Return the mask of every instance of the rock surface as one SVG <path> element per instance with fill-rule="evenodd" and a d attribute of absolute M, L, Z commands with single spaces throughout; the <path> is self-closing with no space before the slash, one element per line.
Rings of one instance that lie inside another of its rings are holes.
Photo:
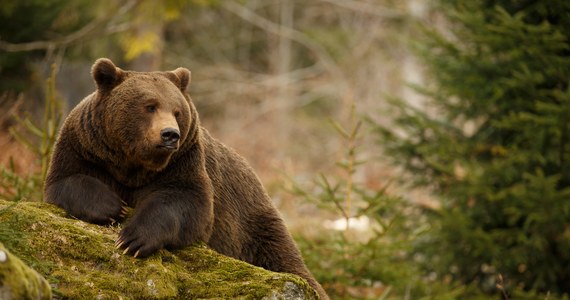
<path fill-rule="evenodd" d="M 52 296 L 50 287 L 46 279 L 29 267 L 17 257 L 12 254 L 0 242 L 0 299 L 4 300 L 31 299 L 51 299 Z"/>
<path fill-rule="evenodd" d="M 2 287 L 7 278 L 18 278 L 27 284 L 37 279 L 31 289 L 39 291 L 31 299 L 49 299 L 49 290 L 43 277 L 50 283 L 54 299 L 152 299 L 173 298 L 186 299 L 207 298 L 228 299 L 238 298 L 251 299 L 316 299 L 316 294 L 304 280 L 295 275 L 271 272 L 219 254 L 202 245 L 193 246 L 183 250 L 169 251 L 163 250 L 145 259 L 137 259 L 124 255 L 113 247 L 121 226 L 99 226 L 72 219 L 66 218 L 63 211 L 49 204 L 37 202 L 12 202 L 0 200 L 0 240 L 5 246 L 8 259 L 19 264 L 18 270 L 23 269 L 26 264 L 38 272 L 28 269 L 24 274 L 12 268 L 2 268 L 0 263 L 0 298 L 4 300 Z"/>

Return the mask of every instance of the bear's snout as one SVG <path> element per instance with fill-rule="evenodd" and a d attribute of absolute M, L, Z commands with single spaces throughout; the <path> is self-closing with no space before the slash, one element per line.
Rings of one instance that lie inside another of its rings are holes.
<path fill-rule="evenodd" d="M 178 142 L 180 138 L 180 131 L 174 128 L 164 128 L 166 129 L 162 129 L 160 133 L 161 139 L 163 143 L 166 147 L 171 147 L 176 148 L 177 146 L 177 142 Z"/>

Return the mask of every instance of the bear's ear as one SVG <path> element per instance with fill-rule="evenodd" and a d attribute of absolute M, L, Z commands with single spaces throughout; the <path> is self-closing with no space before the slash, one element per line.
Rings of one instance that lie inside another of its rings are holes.
<path fill-rule="evenodd" d="M 117 85 L 122 74 L 122 70 L 118 68 L 114 65 L 112 61 L 106 58 L 99 58 L 94 64 L 91 71 L 92 76 L 94 79 L 99 90 L 103 90 L 110 89 Z"/>
<path fill-rule="evenodd" d="M 191 80 L 191 73 L 188 69 L 180 67 L 175 70 L 170 72 L 174 74 L 177 78 L 178 82 L 174 81 L 173 82 L 178 85 L 181 90 L 181 91 L 185 92 Z"/>

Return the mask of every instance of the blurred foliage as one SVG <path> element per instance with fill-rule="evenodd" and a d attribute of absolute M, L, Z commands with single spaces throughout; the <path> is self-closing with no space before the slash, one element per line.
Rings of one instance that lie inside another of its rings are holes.
<path fill-rule="evenodd" d="M 428 225 L 418 209 L 401 198 L 388 194 L 389 183 L 378 189 L 367 188 L 366 184 L 357 180 L 357 174 L 366 161 L 359 159 L 363 136 L 361 122 L 356 120 L 353 113 L 353 122 L 346 128 L 334 120 L 332 123 L 344 145 L 344 155 L 336 164 L 338 171 L 328 175 L 321 174 L 310 186 L 304 186 L 294 181 L 290 191 L 329 213 L 329 218 L 337 219 L 336 223 L 344 227 L 326 231 L 317 237 L 310 237 L 299 235 L 296 238 L 305 257 L 306 263 L 333 299 L 415 299 L 435 296 L 439 299 L 452 299 L 464 290 L 463 286 L 449 287 L 428 282 L 420 271 L 417 262 L 422 257 L 414 257 L 413 246 L 429 229 Z"/>
<path fill-rule="evenodd" d="M 55 39 L 73 32 L 86 23 L 91 16 L 91 12 L 88 8 L 91 2 L 86 0 L 71 1 L 67 0 L 29 0 L 25 1 L 1 1 L 0 6 L 0 41 L 12 43 L 25 43 Z M 21 92 L 29 89 L 29 83 L 32 79 L 33 73 L 32 62 L 45 56 L 45 50 L 35 50 L 30 52 L 3 52 L 0 56 L 0 93 L 8 90 Z"/>
<path fill-rule="evenodd" d="M 56 68 L 53 64 L 50 78 L 46 81 L 46 98 L 43 118 L 39 124 L 29 116 L 24 117 L 14 116 L 16 120 L 16 124 L 9 129 L 11 135 L 19 142 L 31 151 L 37 157 L 40 168 L 39 174 L 32 174 L 22 175 L 17 173 L 12 159 L 9 166 L 0 166 L 0 198 L 15 201 L 24 200 L 39 199 L 43 199 L 43 185 L 46 178 L 53 149 L 60 124 L 62 120 L 61 101 L 57 96 L 55 85 L 56 75 Z"/>
<path fill-rule="evenodd" d="M 391 125 L 377 127 L 382 144 L 396 165 L 404 167 L 416 185 L 430 188 L 440 199 L 441 207 L 430 214 L 434 230 L 421 240 L 416 250 L 427 255 L 423 268 L 439 277 L 476 287 L 485 292 L 516 298 L 547 298 L 570 293 L 570 192 L 570 148 L 570 2 L 564 0 L 548 1 L 483 1 L 440 0 L 440 9 L 448 23 L 443 30 L 428 25 L 424 27 L 425 39 L 416 44 L 420 56 L 429 69 L 430 85 L 415 88 L 427 98 L 424 107 L 412 106 L 401 100 L 392 99 L 395 119 Z"/>
<path fill-rule="evenodd" d="M 133 10 L 129 14 L 131 30 L 126 31 L 119 40 L 119 43 L 124 52 L 124 57 L 126 61 L 130 61 L 145 53 L 148 53 L 156 55 L 162 53 L 163 45 L 163 29 L 165 24 L 178 19 L 186 7 L 203 6 L 208 6 L 214 4 L 217 0 L 167 0 L 165 1 L 139 1 Z"/>
<path fill-rule="evenodd" d="M 12 201 L 18 201 L 27 199 L 31 199 L 32 195 L 41 196 L 42 191 L 41 187 L 43 183 L 39 181 L 39 177 L 34 175 L 22 175 L 17 172 L 13 160 L 10 160 L 9 166 L 0 166 L 0 198 Z"/>
<path fill-rule="evenodd" d="M 30 83 L 44 75 L 33 64 L 44 59 L 55 61 L 63 56 L 90 61 L 97 57 L 120 53 L 125 61 L 130 61 L 145 53 L 157 54 L 162 51 L 163 41 L 162 32 L 164 24 L 177 19 L 187 6 L 205 6 L 215 4 L 218 0 L 172 0 L 162 1 L 146 0 L 115 1 L 109 0 L 98 1 L 78 0 L 29 0 L 25 1 L 3 1 L 0 5 L 0 46 L 5 50 L 0 57 L 0 93 L 7 91 L 25 92 L 30 90 Z"/>

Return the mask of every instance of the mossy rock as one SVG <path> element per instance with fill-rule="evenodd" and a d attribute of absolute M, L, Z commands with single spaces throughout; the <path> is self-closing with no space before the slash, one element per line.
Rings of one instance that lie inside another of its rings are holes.
<path fill-rule="evenodd" d="M 48 283 L 46 279 L 28 266 L 17 257 L 12 254 L 0 243 L 0 299 L 4 300 L 17 299 L 50 299 L 52 298 L 50 285 Z"/>
<path fill-rule="evenodd" d="M 62 299 L 214 299 L 316 299 L 316 294 L 303 278 L 290 274 L 272 272 L 219 254 L 203 245 L 192 246 L 182 250 L 171 251 L 163 250 L 145 259 L 138 259 L 124 255 L 113 246 L 121 226 L 99 226 L 72 219 L 66 218 L 63 211 L 49 204 L 38 202 L 13 202 L 0 200 L 0 240 L 9 251 L 46 278 L 51 285 L 54 298 Z"/>

